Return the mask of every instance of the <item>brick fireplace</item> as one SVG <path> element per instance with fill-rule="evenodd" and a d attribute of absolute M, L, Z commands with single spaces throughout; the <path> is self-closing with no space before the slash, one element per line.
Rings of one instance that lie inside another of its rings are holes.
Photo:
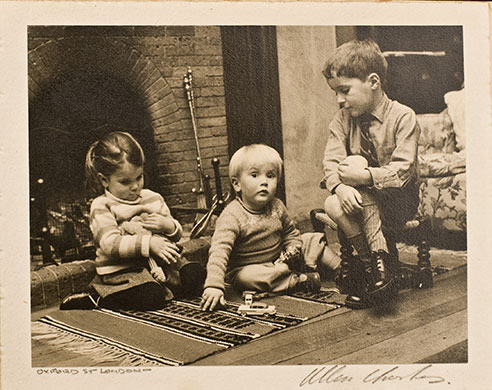
<path fill-rule="evenodd" d="M 214 177 L 210 159 L 217 156 L 221 161 L 221 175 L 226 184 L 228 155 L 223 74 L 222 47 L 220 28 L 215 26 L 113 26 L 30 26 L 28 32 L 29 123 L 31 192 L 39 179 L 43 178 L 47 200 L 78 196 L 83 193 L 83 172 L 84 159 L 88 146 L 106 132 L 114 130 L 125 130 L 134 134 L 144 148 L 147 160 L 146 171 L 148 186 L 162 193 L 170 206 L 196 206 L 196 198 L 191 189 L 198 186 L 195 143 L 190 113 L 183 85 L 183 77 L 189 65 L 192 70 L 199 139 L 205 172 Z"/>

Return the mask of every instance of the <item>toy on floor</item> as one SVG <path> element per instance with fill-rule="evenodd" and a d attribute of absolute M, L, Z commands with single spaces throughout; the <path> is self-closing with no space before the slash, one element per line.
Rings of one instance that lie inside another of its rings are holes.
<path fill-rule="evenodd" d="M 268 305 L 262 302 L 254 302 L 254 298 L 256 297 L 260 300 L 262 296 L 257 295 L 257 293 L 253 291 L 243 291 L 244 304 L 239 306 L 238 313 L 244 316 L 251 315 L 274 315 L 276 312 L 276 308 L 272 305 Z"/>

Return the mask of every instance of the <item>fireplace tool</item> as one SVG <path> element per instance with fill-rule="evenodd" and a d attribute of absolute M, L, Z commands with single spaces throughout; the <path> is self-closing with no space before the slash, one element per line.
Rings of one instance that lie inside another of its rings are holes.
<path fill-rule="evenodd" d="M 222 188 L 219 170 L 220 160 L 217 158 L 213 158 L 212 163 L 214 171 L 215 182 L 216 188 L 216 193 L 213 197 L 213 203 L 209 211 L 198 220 L 194 225 L 191 231 L 190 237 L 191 239 L 200 237 L 204 233 L 208 226 L 211 220 L 212 216 L 218 216 L 222 211 L 229 200 L 230 196 L 228 192 L 224 193 L 222 192 Z"/>
<path fill-rule="evenodd" d="M 189 66 L 186 73 L 183 77 L 183 82 L 186 93 L 189 109 L 190 111 L 192 124 L 197 155 L 196 159 L 199 182 L 199 188 L 193 188 L 192 190 L 197 196 L 197 208 L 202 209 L 210 209 L 212 203 L 212 199 L 210 185 L 210 177 L 203 172 L 200 148 L 198 136 L 198 129 L 196 121 L 195 106 L 193 87 L 193 80 L 192 71 Z"/>

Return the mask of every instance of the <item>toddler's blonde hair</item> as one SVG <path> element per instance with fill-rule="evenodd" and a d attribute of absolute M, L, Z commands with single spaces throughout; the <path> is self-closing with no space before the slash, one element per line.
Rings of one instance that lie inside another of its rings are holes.
<path fill-rule="evenodd" d="M 253 164 L 259 165 L 268 164 L 274 164 L 279 179 L 281 178 L 282 174 L 283 161 L 279 153 L 273 148 L 264 144 L 250 144 L 242 147 L 236 151 L 230 159 L 229 168 L 229 177 L 231 181 L 234 178 L 239 178 L 243 170 L 252 165 Z"/>

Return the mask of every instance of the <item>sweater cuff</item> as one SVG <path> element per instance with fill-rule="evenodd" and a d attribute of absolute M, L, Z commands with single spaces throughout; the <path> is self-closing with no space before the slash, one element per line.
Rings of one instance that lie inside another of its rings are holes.
<path fill-rule="evenodd" d="M 210 278 L 208 276 L 204 284 L 204 289 L 210 287 L 216 288 L 221 290 L 224 291 L 225 291 L 225 285 L 224 281 L 221 281 L 220 278 Z"/>
<path fill-rule="evenodd" d="M 150 256 L 150 240 L 152 236 L 150 235 L 143 235 L 142 238 L 141 255 L 146 258 Z"/>
<path fill-rule="evenodd" d="M 175 242 L 179 241 L 182 235 L 182 227 L 177 220 L 173 220 L 175 226 L 175 230 L 170 234 L 166 234 L 166 235 L 170 240 Z"/>

